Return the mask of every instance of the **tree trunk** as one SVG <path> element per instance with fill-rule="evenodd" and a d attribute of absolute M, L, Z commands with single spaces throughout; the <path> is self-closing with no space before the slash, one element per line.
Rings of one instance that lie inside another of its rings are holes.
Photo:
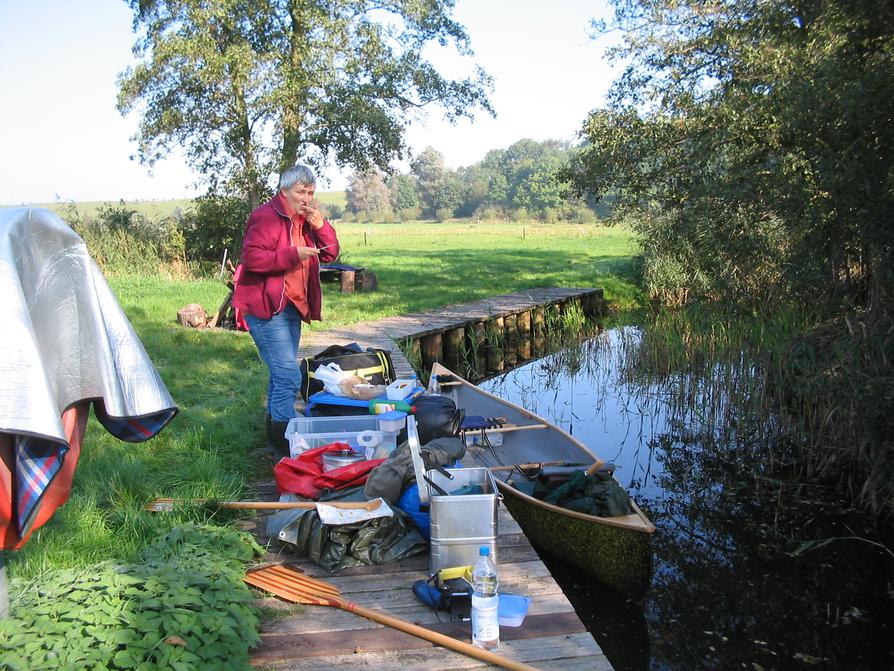
<path fill-rule="evenodd" d="M 309 32 L 308 21 L 303 4 L 300 0 L 292 0 L 289 5 L 289 14 L 292 28 L 290 39 L 289 68 L 285 75 L 286 88 L 293 102 L 291 107 L 284 108 L 282 122 L 283 133 L 280 163 L 280 172 L 298 162 L 298 155 L 303 143 L 301 138 L 308 87 L 306 69 L 303 61 L 304 47 Z"/>

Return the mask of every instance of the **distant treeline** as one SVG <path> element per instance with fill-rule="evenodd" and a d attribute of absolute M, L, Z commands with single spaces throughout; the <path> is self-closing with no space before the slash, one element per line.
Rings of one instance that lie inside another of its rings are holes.
<path fill-rule="evenodd" d="M 560 176 L 576 151 L 566 143 L 553 140 L 541 142 L 523 139 L 504 149 L 491 150 L 480 163 L 455 170 L 447 168 L 442 154 L 429 146 L 411 161 L 409 172 L 387 175 L 376 169 L 353 174 L 346 192 L 346 217 L 364 221 L 407 221 L 420 219 L 442 221 L 453 218 L 518 221 L 533 219 L 545 222 L 567 221 L 589 223 L 608 215 L 609 209 L 594 198 L 587 200 L 571 192 L 568 180 Z"/>

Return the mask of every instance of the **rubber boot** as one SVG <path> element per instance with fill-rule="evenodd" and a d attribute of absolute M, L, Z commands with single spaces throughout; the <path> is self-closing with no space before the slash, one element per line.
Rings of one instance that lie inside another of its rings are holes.
<path fill-rule="evenodd" d="M 271 443 L 278 458 L 289 457 L 290 453 L 289 441 L 285 437 L 285 432 L 288 426 L 288 422 L 271 421 L 270 425 L 271 429 Z"/>

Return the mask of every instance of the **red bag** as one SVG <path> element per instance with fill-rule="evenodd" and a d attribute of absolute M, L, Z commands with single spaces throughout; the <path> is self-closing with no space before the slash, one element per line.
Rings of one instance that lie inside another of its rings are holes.
<path fill-rule="evenodd" d="M 283 458 L 274 467 L 275 479 L 279 493 L 290 493 L 317 500 L 323 490 L 335 491 L 364 484 L 370 471 L 386 460 L 382 459 L 361 461 L 326 472 L 323 471 L 322 456 L 325 452 L 351 449 L 346 443 L 337 442 L 306 451 L 295 458 Z"/>

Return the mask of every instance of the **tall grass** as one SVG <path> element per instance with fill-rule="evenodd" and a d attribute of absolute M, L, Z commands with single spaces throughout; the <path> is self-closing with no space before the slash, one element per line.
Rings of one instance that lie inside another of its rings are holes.
<path fill-rule="evenodd" d="M 667 390 L 681 426 L 697 428 L 732 442 L 747 435 L 749 443 L 773 444 L 775 450 L 768 455 L 770 471 L 777 467 L 803 482 L 828 482 L 844 488 L 878 517 L 890 517 L 894 509 L 894 484 L 892 398 L 890 391 L 894 382 L 890 367 L 870 365 L 891 356 L 884 343 L 876 341 L 860 329 L 843 330 L 832 325 L 816 327 L 816 315 L 810 308 L 781 310 L 758 316 L 714 308 L 697 307 L 658 313 L 643 338 L 626 352 L 625 372 L 631 382 L 647 386 L 661 381 Z"/>

